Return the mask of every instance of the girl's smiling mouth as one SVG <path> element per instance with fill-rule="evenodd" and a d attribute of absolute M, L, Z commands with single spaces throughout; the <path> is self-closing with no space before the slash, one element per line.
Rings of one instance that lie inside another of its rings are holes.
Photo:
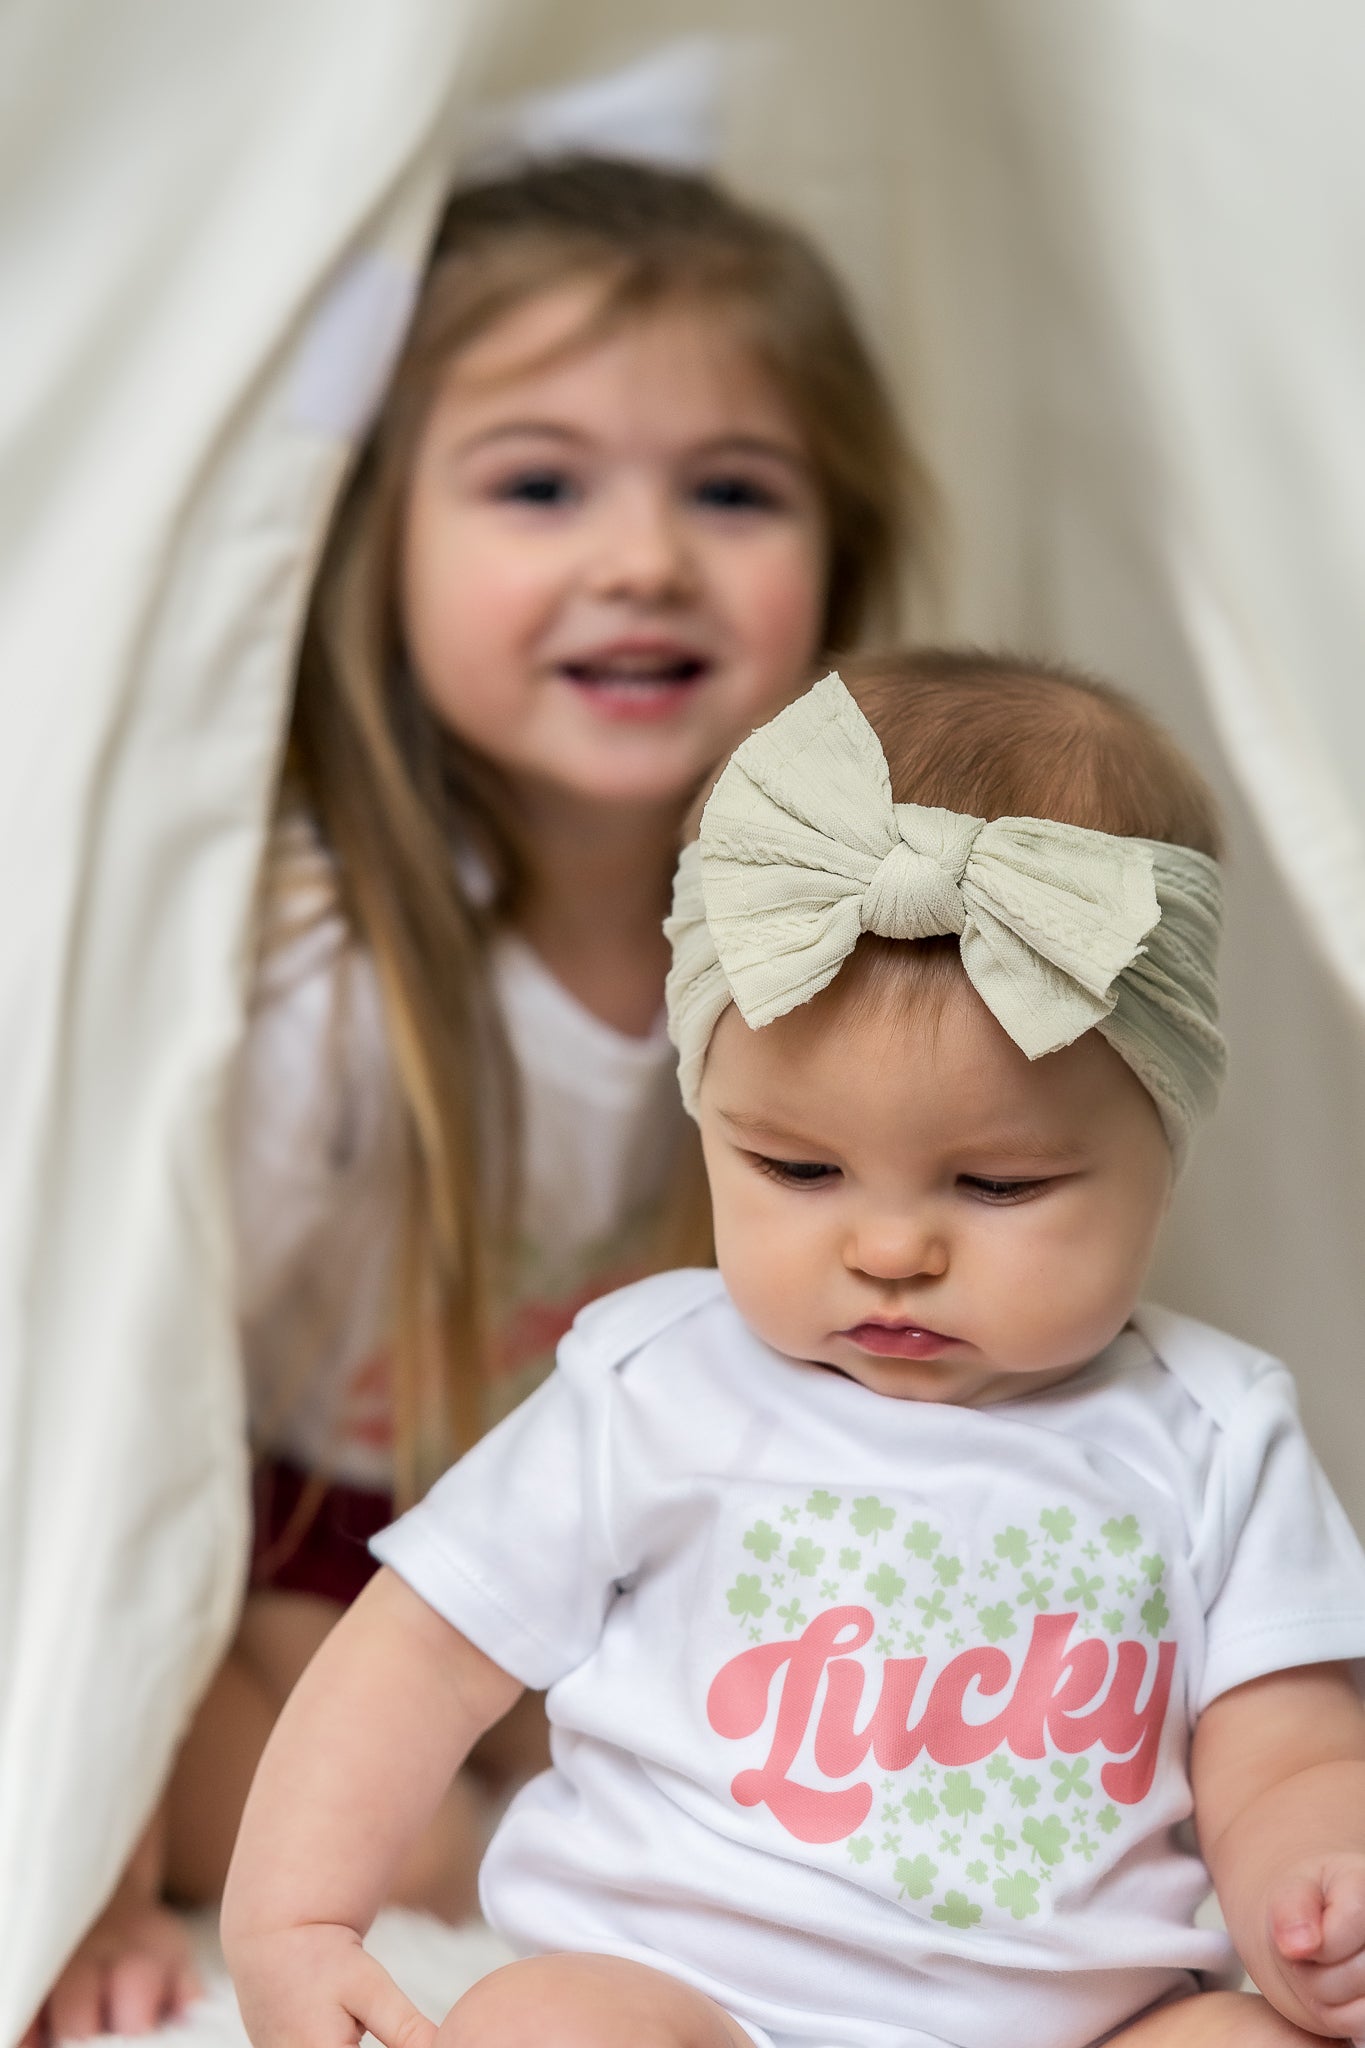
<path fill-rule="evenodd" d="M 628 717 L 665 716 L 714 670 L 713 660 L 694 645 L 654 636 L 633 636 L 608 642 L 555 663 L 555 672 L 566 682 L 588 695 L 608 714 Z"/>

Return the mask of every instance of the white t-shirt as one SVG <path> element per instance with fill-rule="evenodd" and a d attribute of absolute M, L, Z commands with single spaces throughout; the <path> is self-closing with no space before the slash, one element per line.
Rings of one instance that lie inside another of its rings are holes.
<path fill-rule="evenodd" d="M 1232 1959 L 1224 1936 L 1191 1924 L 1208 1879 L 1187 1842 L 1189 1731 L 1207 1701 L 1277 1668 L 1365 1655 L 1365 1559 L 1298 1426 L 1292 1382 L 1281 1365 L 1214 1331 L 1154 1308 L 1064 1385 L 981 1409 L 888 1400 L 829 1370 L 780 1357 L 746 1329 L 715 1273 L 684 1272 L 645 1281 L 583 1312 L 548 1383 L 371 1547 L 499 1665 L 548 1694 L 555 1767 L 519 1794 L 491 1846 L 481 1884 L 488 1919 L 520 1949 L 608 1951 L 660 1963 L 774 2035 L 867 2048 L 916 2048 L 927 2042 L 1073 2048 Z"/>
<path fill-rule="evenodd" d="M 290 849 L 291 890 L 277 914 L 293 924 L 265 947 L 233 1100 L 230 1139 L 238 1265 L 238 1304 L 254 1437 L 261 1448 L 357 1486 L 387 1489 L 393 1476 L 390 1368 L 392 1282 L 404 1178 L 402 1127 L 374 968 L 335 913 L 328 861 L 305 825 L 297 824 Z M 558 1341 L 582 1304 L 636 1276 L 685 1125 L 663 1023 L 645 1039 L 628 1037 L 597 1019 L 557 982 L 529 947 L 509 934 L 495 943 L 492 974 L 521 1089 L 522 1196 L 513 1298 L 500 1331 L 491 1409 L 503 1414 L 545 1376 Z"/>

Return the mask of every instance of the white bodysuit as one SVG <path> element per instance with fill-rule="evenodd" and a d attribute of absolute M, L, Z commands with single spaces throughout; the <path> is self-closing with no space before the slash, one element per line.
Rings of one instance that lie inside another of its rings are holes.
<path fill-rule="evenodd" d="M 1225 1936 L 1192 1924 L 1208 1879 L 1188 1840 L 1190 1730 L 1210 1699 L 1268 1671 L 1365 1655 L 1365 1559 L 1298 1426 L 1292 1381 L 1280 1364 L 1206 1327 L 1152 1308 L 1070 1382 L 982 1409 L 886 1399 L 830 1370 L 782 1358 L 746 1329 L 715 1273 L 683 1272 L 640 1282 L 580 1314 L 551 1380 L 371 1547 L 506 1671 L 549 1694 L 554 1766 L 516 1798 L 487 1855 L 481 1887 L 486 1916 L 518 1949 L 610 1952 L 659 1965 L 712 1995 L 757 2037 L 851 2048 L 1082 2048 L 1160 1999 L 1236 1970 Z"/>

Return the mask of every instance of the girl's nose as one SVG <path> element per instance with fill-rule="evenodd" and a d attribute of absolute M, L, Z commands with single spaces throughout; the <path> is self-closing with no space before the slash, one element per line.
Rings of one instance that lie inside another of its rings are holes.
<path fill-rule="evenodd" d="M 946 1234 L 932 1217 L 885 1215 L 864 1219 L 850 1232 L 845 1251 L 845 1263 L 849 1270 L 879 1281 L 894 1282 L 908 1279 L 942 1277 L 948 1270 L 949 1252 Z"/>
<path fill-rule="evenodd" d="M 664 490 L 643 489 L 618 492 L 604 508 L 594 538 L 594 548 L 589 569 L 589 583 L 594 597 L 654 602 L 676 601 L 693 593 L 695 577 L 682 514 Z"/>

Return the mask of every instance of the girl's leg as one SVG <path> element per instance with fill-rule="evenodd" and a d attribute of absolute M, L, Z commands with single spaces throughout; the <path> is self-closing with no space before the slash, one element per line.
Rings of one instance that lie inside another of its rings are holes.
<path fill-rule="evenodd" d="M 666 1974 L 637 1963 L 607 1956 L 562 1954 L 537 1957 L 507 1965 L 477 1982 L 456 2004 L 439 2030 L 436 2048 L 578 2048 L 755 2048 L 751 2037 L 711 1999 Z"/>
<path fill-rule="evenodd" d="M 266 1741 L 289 1692 L 343 1610 L 335 1603 L 299 1592 L 261 1591 L 248 1597 L 235 1643 L 203 1700 L 180 1752 L 167 1798 L 166 1887 L 171 1896 L 193 1903 L 210 1903 L 220 1896 L 247 1792 Z M 398 1902 L 419 1906 L 453 1922 L 469 1917 L 476 1908 L 476 1878 L 485 1838 L 483 1810 L 478 1794 L 463 1776 L 457 1780 L 399 1874 L 393 1894 Z"/>
<path fill-rule="evenodd" d="M 1211 1992 L 1183 1999 L 1149 2012 L 1131 2026 L 1106 2039 L 1105 2048 L 1321 2048 L 1321 2037 L 1300 2030 L 1257 1993 Z"/>

